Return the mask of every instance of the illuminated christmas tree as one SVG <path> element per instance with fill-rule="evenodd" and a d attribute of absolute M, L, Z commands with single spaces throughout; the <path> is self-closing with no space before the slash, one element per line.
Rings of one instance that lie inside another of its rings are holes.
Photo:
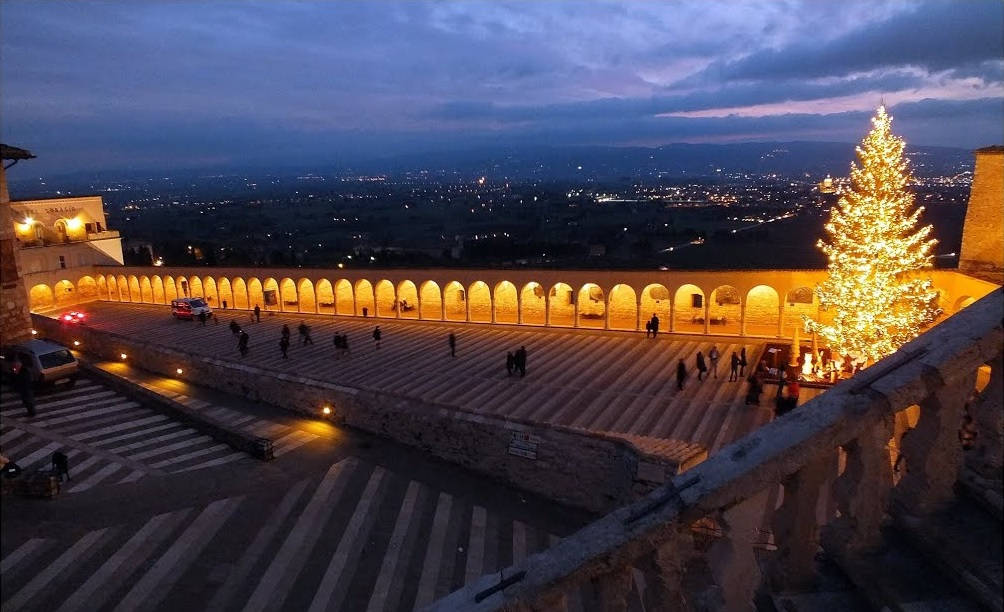
<path fill-rule="evenodd" d="M 891 133 L 891 117 L 880 106 L 872 119 L 873 129 L 856 149 L 859 165 L 851 164 L 851 187 L 831 210 L 831 220 L 824 226 L 830 242 L 819 240 L 818 245 L 828 257 L 828 277 L 817 289 L 821 307 L 834 315 L 830 324 L 806 319 L 807 328 L 824 338 L 835 355 L 847 355 L 872 363 L 894 352 L 902 345 L 915 337 L 938 316 L 937 295 L 930 279 L 920 277 L 917 272 L 932 265 L 931 249 L 937 241 L 929 238 L 931 225 L 917 229 L 917 221 L 924 208 L 915 208 L 913 196 L 906 188 L 910 178 L 907 161 L 903 158 L 904 141 Z"/>

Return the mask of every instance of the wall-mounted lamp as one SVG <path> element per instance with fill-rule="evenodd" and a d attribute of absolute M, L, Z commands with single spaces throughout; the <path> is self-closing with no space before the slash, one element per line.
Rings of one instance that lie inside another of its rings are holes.
<path fill-rule="evenodd" d="M 127 358 L 127 354 L 125 353 L 121 353 L 120 355 L 120 359 L 122 360 L 126 360 Z"/>

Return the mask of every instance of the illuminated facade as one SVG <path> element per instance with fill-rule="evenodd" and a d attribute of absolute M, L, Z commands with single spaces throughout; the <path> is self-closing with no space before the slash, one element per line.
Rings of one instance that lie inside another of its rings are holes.
<path fill-rule="evenodd" d="M 15 238 L 21 250 L 20 255 L 23 272 L 27 274 L 95 265 L 121 265 L 124 261 L 119 231 L 108 230 L 101 196 L 80 197 L 19 201 L 11 202 Z"/>

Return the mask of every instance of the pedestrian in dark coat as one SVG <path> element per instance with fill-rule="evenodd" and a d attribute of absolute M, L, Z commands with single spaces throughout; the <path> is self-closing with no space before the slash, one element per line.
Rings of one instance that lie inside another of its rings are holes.
<path fill-rule="evenodd" d="M 742 347 L 740 354 L 740 367 L 739 376 L 741 377 L 745 375 L 744 372 L 747 365 L 747 354 L 746 347 Z"/>
<path fill-rule="evenodd" d="M 28 418 L 36 416 L 34 390 L 34 379 L 29 368 L 18 359 L 16 359 L 13 366 L 15 371 L 14 382 L 15 388 L 19 394 L 23 405 L 26 410 Z"/>
<path fill-rule="evenodd" d="M 456 338 L 455 334 L 451 332 L 448 336 L 448 343 L 450 350 L 451 357 L 455 357 L 456 342 Z"/>
<path fill-rule="evenodd" d="M 519 372 L 521 377 L 525 377 L 526 372 L 527 352 L 525 346 L 521 346 L 516 353 L 515 358 L 515 364 L 516 368 Z"/>
<path fill-rule="evenodd" d="M 256 322 L 260 323 L 260 315 L 261 311 L 260 307 L 257 303 L 254 307 L 253 311 L 254 317 Z"/>
<path fill-rule="evenodd" d="M 372 332 L 372 336 L 375 343 L 376 348 L 379 349 L 381 344 L 382 333 L 379 326 L 376 326 Z"/>
<path fill-rule="evenodd" d="M 739 371 L 740 359 L 735 351 L 733 351 L 730 358 L 730 373 L 729 382 L 738 381 L 739 377 Z"/>
<path fill-rule="evenodd" d="M 298 331 L 301 337 L 301 345 L 312 345 L 313 341 L 310 332 L 310 327 L 305 324 L 306 323 L 301 322 Z"/>
<path fill-rule="evenodd" d="M 288 336 L 282 336 L 279 342 L 280 351 L 283 359 L 288 359 L 288 350 L 290 343 Z"/>
<path fill-rule="evenodd" d="M 646 322 L 646 338 L 650 337 L 652 333 L 652 321 L 650 320 Z"/>
<path fill-rule="evenodd" d="M 682 390 L 683 388 L 684 381 L 687 375 L 686 368 L 683 360 L 681 358 L 678 363 L 676 375 L 678 390 Z"/>
<path fill-rule="evenodd" d="M 505 368 L 511 377 L 513 372 L 516 368 L 516 356 L 512 354 L 512 351 L 505 354 Z"/>
<path fill-rule="evenodd" d="M 222 302 L 222 307 L 223 309 L 227 309 L 228 305 L 227 299 L 226 301 L 225 298 Z"/>
<path fill-rule="evenodd" d="M 229 323 L 229 327 L 232 333 L 232 335 L 236 336 L 241 330 L 240 326 L 239 325 L 236 321 L 237 320 L 232 320 L 230 324 Z"/>
<path fill-rule="evenodd" d="M 340 341 L 342 353 L 346 355 L 350 355 L 350 351 L 348 338 L 347 333 L 341 335 L 341 341 Z"/>
<path fill-rule="evenodd" d="M 289 340 L 289 325 L 283 324 L 282 329 L 282 337 L 286 339 L 287 340 Z"/>
<path fill-rule="evenodd" d="M 717 371 L 718 363 L 720 359 L 720 354 L 715 344 L 709 353 L 709 357 L 711 364 L 711 370 L 715 379 L 717 379 Z"/>
<path fill-rule="evenodd" d="M 760 394 L 762 391 L 762 380 L 758 373 L 754 372 L 748 378 L 748 387 L 744 405 L 758 405 Z"/>
<path fill-rule="evenodd" d="M 238 346 L 239 351 L 242 357 L 246 356 L 249 351 L 249 336 L 246 332 L 242 330 L 239 335 Z"/>
<path fill-rule="evenodd" d="M 654 313 L 651 319 L 652 327 L 652 338 L 656 338 L 659 328 L 660 322 L 658 316 Z"/>
<path fill-rule="evenodd" d="M 698 379 L 699 381 L 703 380 L 703 377 L 707 371 L 707 365 L 704 357 L 702 352 L 698 351 L 696 358 L 696 364 L 698 372 Z"/>

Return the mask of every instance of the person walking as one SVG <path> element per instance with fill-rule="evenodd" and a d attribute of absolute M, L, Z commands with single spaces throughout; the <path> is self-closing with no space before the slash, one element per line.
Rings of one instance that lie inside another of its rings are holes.
<path fill-rule="evenodd" d="M 679 359 L 676 374 L 677 384 L 678 390 L 683 390 L 683 386 L 687 375 L 686 368 L 683 359 Z"/>
<path fill-rule="evenodd" d="M 713 375 L 716 380 L 717 378 L 717 371 L 718 363 L 720 358 L 720 354 L 718 350 L 717 345 L 713 345 L 713 347 L 709 353 L 709 357 L 711 364 L 711 370 Z"/>
<path fill-rule="evenodd" d="M 239 335 L 238 346 L 239 351 L 242 357 L 244 357 L 248 354 L 249 350 L 249 336 L 246 332 L 242 330 Z"/>
<path fill-rule="evenodd" d="M 289 326 L 286 324 L 284 324 L 281 330 L 281 334 L 283 338 L 284 338 L 288 341 L 290 337 L 291 333 Z"/>
<path fill-rule="evenodd" d="M 222 307 L 223 309 L 227 309 L 228 305 L 228 303 L 226 299 L 222 300 Z"/>
<path fill-rule="evenodd" d="M 658 317 L 654 312 L 651 319 L 652 331 L 652 339 L 656 338 L 659 328 L 660 322 Z"/>
<path fill-rule="evenodd" d="M 313 343 L 310 333 L 310 328 L 302 320 L 298 328 L 298 333 L 301 341 L 301 345 L 312 345 Z"/>
<path fill-rule="evenodd" d="M 279 341 L 279 345 L 281 353 L 283 359 L 288 359 L 288 350 L 290 343 L 288 336 L 283 335 Z"/>
<path fill-rule="evenodd" d="M 199 313 L 198 318 L 199 321 L 202 327 L 206 325 L 207 314 L 203 311 Z"/>
<path fill-rule="evenodd" d="M 518 350 L 515 356 L 516 358 L 516 367 L 520 373 L 520 377 L 524 377 L 526 373 L 527 352 L 525 346 L 521 346 Z"/>
<path fill-rule="evenodd" d="M 698 380 L 702 381 L 704 376 L 707 371 L 707 365 L 703 353 L 699 350 L 696 357 L 696 365 L 698 372 Z"/>
<path fill-rule="evenodd" d="M 350 356 L 350 351 L 348 337 L 347 333 L 341 335 L 340 347 L 343 355 Z"/>
<path fill-rule="evenodd" d="M 29 368 L 18 358 L 16 357 L 13 365 L 14 375 L 14 385 L 20 397 L 28 417 L 36 417 L 34 389 L 34 379 Z"/>
<path fill-rule="evenodd" d="M 233 336 L 237 336 L 241 330 L 240 326 L 235 320 L 231 320 L 229 327 L 231 331 Z"/>
<path fill-rule="evenodd" d="M 744 372 L 747 365 L 747 351 L 745 346 L 741 348 L 740 357 L 740 369 L 739 376 L 741 377 L 745 375 Z"/>
<path fill-rule="evenodd" d="M 513 352 L 509 350 L 506 357 L 506 367 L 508 376 L 512 376 L 515 368 L 515 356 Z"/>
<path fill-rule="evenodd" d="M 451 357 L 455 357 L 456 342 L 456 338 L 455 334 L 451 332 L 448 336 L 448 343 L 450 350 Z"/>
<path fill-rule="evenodd" d="M 738 368 L 739 370 L 740 359 L 735 351 L 733 351 L 730 358 L 730 371 L 729 382 L 738 381 L 739 377 Z"/>
<path fill-rule="evenodd" d="M 378 349 L 380 348 L 381 344 L 382 333 L 379 326 L 376 326 L 372 332 L 372 336 L 375 343 L 375 347 Z"/>
<path fill-rule="evenodd" d="M 255 322 L 260 323 L 260 316 L 261 310 L 259 305 L 255 304 L 253 311 Z"/>

